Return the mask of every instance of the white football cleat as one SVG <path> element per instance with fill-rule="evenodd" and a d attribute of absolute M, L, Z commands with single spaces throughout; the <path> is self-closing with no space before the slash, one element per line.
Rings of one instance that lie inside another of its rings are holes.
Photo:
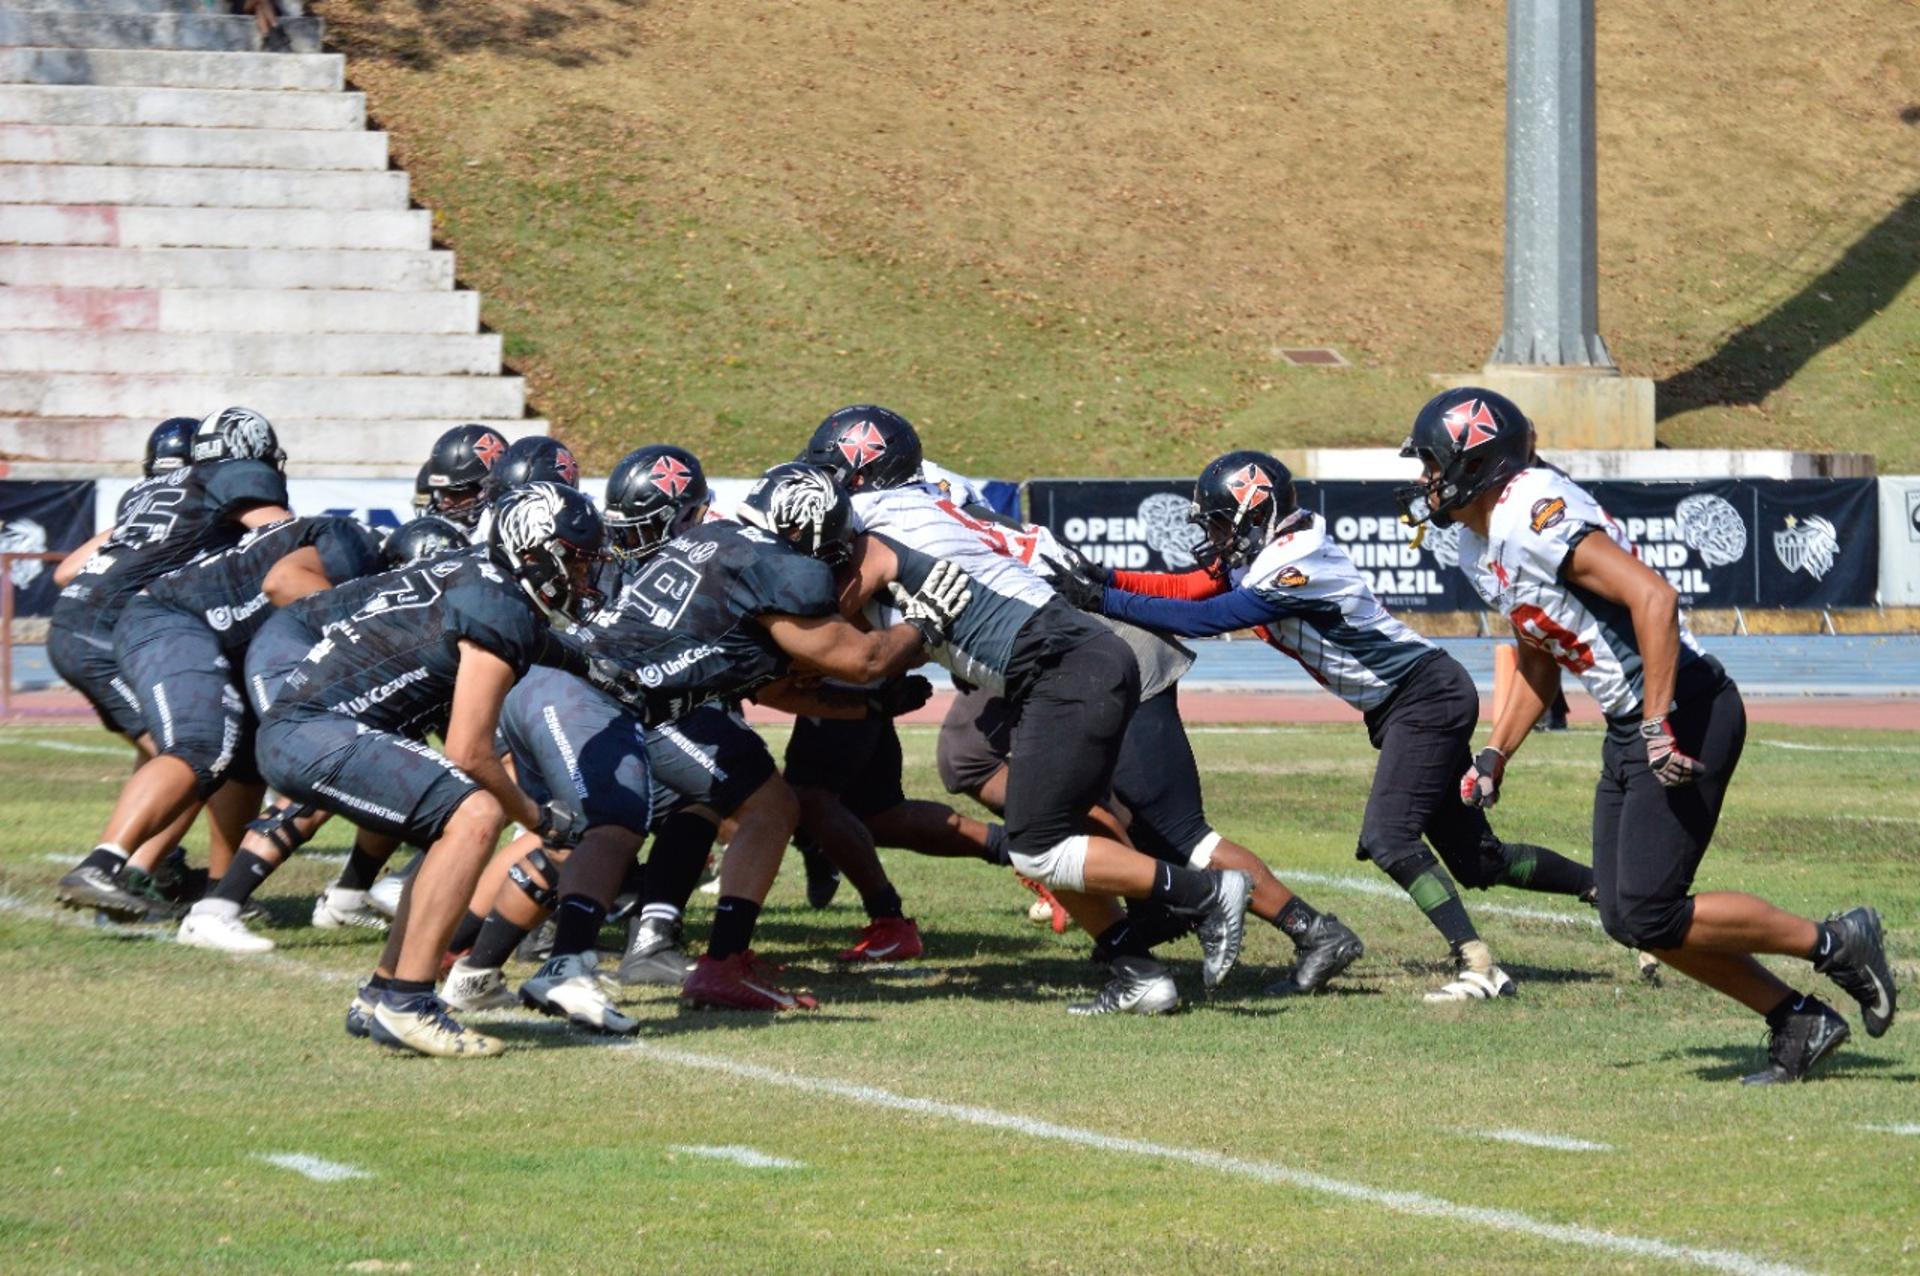
<path fill-rule="evenodd" d="M 1456 956 L 1456 972 L 1454 978 L 1441 987 L 1426 994 L 1423 1000 L 1432 1003 L 1490 1000 L 1515 996 L 1517 991 L 1513 980 L 1493 962 L 1490 948 L 1482 940 L 1472 940 L 1462 945 Z"/>
<path fill-rule="evenodd" d="M 388 874 L 375 883 L 366 893 L 367 905 L 391 919 L 395 916 L 407 881 L 405 877 L 395 874 Z"/>
<path fill-rule="evenodd" d="M 1169 1014 L 1179 1007 L 1178 989 L 1166 968 L 1155 960 L 1145 957 L 1122 956 L 1114 958 L 1109 967 L 1112 978 L 1091 1001 L 1069 1004 L 1068 1013 L 1082 1016 L 1121 1013 L 1144 1015 Z"/>
<path fill-rule="evenodd" d="M 190 946 L 236 954 L 258 954 L 272 951 L 276 946 L 273 940 L 253 933 L 237 917 L 213 912 L 200 912 L 197 905 L 181 922 L 177 935 L 178 942 Z"/>
<path fill-rule="evenodd" d="M 523 983 L 520 990 L 520 1001 L 529 1008 L 554 1017 L 563 1017 L 573 1024 L 593 1031 L 625 1036 L 638 1030 L 639 1021 L 620 1012 L 610 999 L 598 975 L 596 957 L 590 953 L 576 953 L 552 957 L 534 976 Z"/>
<path fill-rule="evenodd" d="M 500 969 L 471 967 L 463 958 L 451 968 L 442 984 L 440 996 L 448 1008 L 462 1013 L 508 1008 L 518 1004 Z"/>
<path fill-rule="evenodd" d="M 326 930 L 349 929 L 363 929 L 384 934 L 390 926 L 388 916 L 370 905 L 369 892 L 348 890 L 334 886 L 326 889 L 316 901 L 312 912 L 311 923 L 314 928 Z"/>
<path fill-rule="evenodd" d="M 369 1037 L 386 1048 L 435 1057 L 452 1058 L 493 1057 L 503 1052 L 506 1046 L 502 1041 L 462 1026 L 447 1013 L 447 1007 L 437 998 L 424 994 L 404 1009 L 383 1000 L 377 1005 L 368 1021 Z"/>

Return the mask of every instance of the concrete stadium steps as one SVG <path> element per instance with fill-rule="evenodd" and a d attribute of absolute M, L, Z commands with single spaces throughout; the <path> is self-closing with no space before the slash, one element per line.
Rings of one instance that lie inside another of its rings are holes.
<path fill-rule="evenodd" d="M 102 14 L 198 14 L 210 12 L 209 0 L 14 0 L 13 8 L 56 12 Z"/>
<path fill-rule="evenodd" d="M 0 83 L 202 89 L 299 91 L 329 93 L 344 87 L 344 56 L 337 54 L 213 53 L 160 49 L 42 48 L 0 47 Z"/>
<path fill-rule="evenodd" d="M 0 44 L 33 47 L 96 49 L 165 49 L 216 52 L 259 51 L 263 45 L 255 19 L 206 12 L 176 13 L 83 12 L 28 8 L 0 9 Z M 318 51 L 321 25 L 314 18 L 291 18 L 280 23 L 291 48 L 298 52 Z"/>
<path fill-rule="evenodd" d="M 229 332 L 466 334 L 478 332 L 480 296 L 473 291 L 383 292 L 366 290 L 186 289 L 104 289 L 57 287 L 12 287 L 0 289 L 0 331 L 84 330 L 89 332 L 140 331 L 187 334 Z"/>
<path fill-rule="evenodd" d="M 113 206 L 26 205 L 10 207 L 0 219 L 0 244 L 142 247 L 250 247 L 427 250 L 432 246 L 432 214 L 425 209 L 332 211 L 211 208 L 148 208 Z"/>
<path fill-rule="evenodd" d="M 137 376 L 150 374 L 286 376 L 447 375 L 487 376 L 499 371 L 503 352 L 498 334 L 430 335 L 381 333 L 365 334 L 254 333 L 168 334 L 163 333 L 42 331 L 10 333 L 0 344 L 0 372 L 82 372 Z"/>
<path fill-rule="evenodd" d="M 0 284 L 102 288 L 251 289 L 372 289 L 394 291 L 450 289 L 454 281 L 454 262 L 450 252 L 307 249 L 143 248 L 0 246 Z"/>
<path fill-rule="evenodd" d="M 0 164 L 0 204 L 113 204 L 258 208 L 403 209 L 409 206 L 409 179 L 403 171 L 296 170 L 217 168 L 129 167 L 45 164 Z"/>
<path fill-rule="evenodd" d="M 408 461 L 426 456 L 439 435 L 453 426 L 475 421 L 499 430 L 510 439 L 551 432 L 549 422 L 535 418 L 489 419 L 455 415 L 443 417 L 376 420 L 274 416 L 276 433 L 288 451 L 290 472 L 385 463 L 384 458 L 403 458 Z M 80 455 L 137 462 L 149 433 L 160 416 L 73 418 L 0 416 L 0 453 L 19 460 L 57 459 Z M 202 415 L 229 402 L 195 400 L 178 404 L 163 415 Z"/>
<path fill-rule="evenodd" d="M 247 128 L 80 126 L 0 124 L 0 163 L 311 170 L 384 170 L 389 157 L 385 132 Z"/>
<path fill-rule="evenodd" d="M 418 377 L 129 376 L 81 373 L 0 373 L 0 416 L 149 418 L 149 425 L 177 412 L 182 404 L 247 404 L 275 420 L 304 418 L 379 421 L 397 418 L 445 418 L 456 421 L 521 417 L 526 409 L 522 379 L 510 376 Z M 383 446 L 365 459 L 385 459 L 389 449 Z M 408 453 L 424 459 L 424 452 Z"/>
<path fill-rule="evenodd" d="M 70 126 L 166 126 L 186 128 L 267 128 L 283 130 L 357 130 L 365 127 L 365 98 L 361 93 L 292 93 L 281 91 L 0 83 L 0 123 Z"/>

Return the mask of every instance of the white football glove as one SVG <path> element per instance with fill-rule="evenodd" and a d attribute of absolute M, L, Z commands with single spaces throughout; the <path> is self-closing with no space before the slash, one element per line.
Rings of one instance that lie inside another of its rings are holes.
<path fill-rule="evenodd" d="M 937 562 L 917 590 L 909 591 L 897 581 L 889 583 L 889 591 L 895 606 L 900 609 L 904 622 L 913 625 L 920 633 L 925 646 L 934 647 L 944 644 L 954 624 L 971 599 L 971 578 L 955 563 L 944 559 Z"/>

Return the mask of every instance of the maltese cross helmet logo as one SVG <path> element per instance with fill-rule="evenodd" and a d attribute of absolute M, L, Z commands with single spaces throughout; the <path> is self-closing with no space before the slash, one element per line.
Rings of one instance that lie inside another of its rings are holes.
<path fill-rule="evenodd" d="M 1459 404 L 1447 411 L 1442 421 L 1456 445 L 1463 450 L 1470 450 L 1496 437 L 1500 428 L 1483 400 L 1474 399 Z"/>
<path fill-rule="evenodd" d="M 886 441 L 877 427 L 872 422 L 862 421 L 851 426 L 842 433 L 837 442 L 839 450 L 856 470 L 877 460 L 887 452 Z"/>
<path fill-rule="evenodd" d="M 648 473 L 648 480 L 670 497 L 678 498 L 685 492 L 692 478 L 691 470 L 680 460 L 670 455 L 664 455 L 655 460 Z"/>
<path fill-rule="evenodd" d="M 1243 512 L 1256 509 L 1271 499 L 1272 485 L 1270 477 L 1259 467 L 1250 463 L 1226 478 L 1226 486 Z"/>
<path fill-rule="evenodd" d="M 507 448 L 503 438 L 496 433 L 489 431 L 479 435 L 474 441 L 473 450 L 475 455 L 489 472 L 498 460 L 505 455 Z"/>

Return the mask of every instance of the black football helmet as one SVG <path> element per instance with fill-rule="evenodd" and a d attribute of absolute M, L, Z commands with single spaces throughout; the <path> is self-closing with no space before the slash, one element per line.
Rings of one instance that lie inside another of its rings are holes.
<path fill-rule="evenodd" d="M 191 463 L 193 439 L 199 423 L 198 419 L 187 417 L 172 417 L 161 422 L 152 429 L 146 442 L 142 466 L 144 475 L 148 477 L 186 467 Z"/>
<path fill-rule="evenodd" d="M 480 424 L 466 424 L 450 428 L 438 438 L 416 481 L 415 511 L 435 514 L 469 530 L 476 526 L 485 503 L 488 476 L 508 453 L 509 444 L 503 433 Z"/>
<path fill-rule="evenodd" d="M 848 491 L 873 488 L 894 488 L 921 480 L 922 444 L 913 426 L 902 416 L 884 407 L 863 404 L 844 407 L 830 414 L 816 429 L 798 460 L 830 471 Z"/>
<path fill-rule="evenodd" d="M 833 474 L 822 467 L 804 462 L 786 462 L 770 468 L 751 488 L 738 511 L 739 520 L 777 536 L 802 553 L 836 566 L 849 560 L 853 540 L 852 513 L 847 493 Z"/>
<path fill-rule="evenodd" d="M 489 500 L 496 500 L 508 490 L 532 483 L 552 483 L 578 488 L 579 467 L 571 450 L 557 440 L 547 436 L 525 436 L 512 443 L 486 478 Z"/>
<path fill-rule="evenodd" d="M 247 407 L 233 406 L 210 415 L 198 422 L 193 438 L 190 463 L 244 459 L 262 461 L 283 472 L 286 458 L 271 424 L 263 415 Z"/>
<path fill-rule="evenodd" d="M 405 567 L 424 559 L 467 548 L 470 544 L 466 531 L 447 519 L 433 515 L 422 515 L 394 530 L 387 539 L 382 550 L 384 564 L 388 570 Z"/>
<path fill-rule="evenodd" d="M 1400 454 L 1423 462 L 1423 481 L 1395 490 L 1406 521 L 1416 525 L 1430 521 L 1441 528 L 1451 524 L 1453 512 L 1533 464 L 1535 452 L 1534 426 L 1514 402 L 1493 391 L 1475 387 L 1461 387 L 1436 394 L 1418 413 Z"/>
<path fill-rule="evenodd" d="M 551 622 L 566 624 L 584 621 L 603 601 L 591 584 L 594 569 L 600 560 L 603 540 L 602 521 L 590 498 L 569 485 L 536 481 L 506 491 L 493 506 L 487 546 L 492 560 L 509 573 Z"/>
<path fill-rule="evenodd" d="M 672 445 L 650 445 L 631 452 L 617 463 L 608 480 L 604 504 L 609 553 L 620 559 L 637 559 L 649 554 L 673 536 L 703 521 L 711 498 L 701 463 L 692 453 Z"/>
<path fill-rule="evenodd" d="M 1278 526 L 1298 509 L 1295 485 L 1290 470 L 1276 458 L 1260 451 L 1240 450 L 1222 455 L 1207 465 L 1196 482 L 1188 521 L 1202 529 L 1205 538 L 1194 550 L 1195 559 L 1205 568 L 1225 570 L 1249 564 L 1269 542 Z"/>

